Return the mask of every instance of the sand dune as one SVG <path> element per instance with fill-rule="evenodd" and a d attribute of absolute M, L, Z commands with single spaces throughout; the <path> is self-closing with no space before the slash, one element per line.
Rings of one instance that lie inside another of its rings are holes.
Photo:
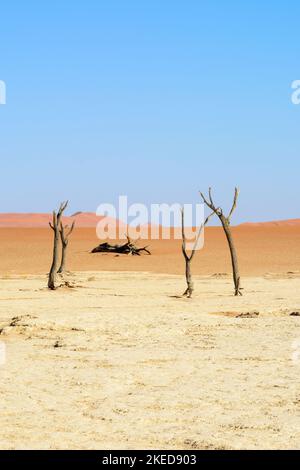
<path fill-rule="evenodd" d="M 0 227 L 7 228 L 12 228 L 16 227 L 23 228 L 38 228 L 47 227 L 50 220 L 52 220 L 52 213 L 0 213 Z M 96 227 L 97 223 L 103 219 L 103 216 L 98 216 L 93 212 L 81 212 L 79 211 L 69 216 L 65 216 L 64 220 L 66 224 L 71 224 L 75 219 L 77 227 L 93 228 Z M 242 227 L 245 226 L 261 227 L 278 226 L 300 226 L 300 219 L 287 219 L 289 220 L 284 220 L 264 222 L 247 222 L 239 225 Z M 112 223 L 123 224 L 120 220 L 109 218 L 106 219 Z M 151 224 L 145 224 L 142 226 L 151 228 Z M 161 229 L 161 226 L 154 226 L 157 227 Z"/>
<path fill-rule="evenodd" d="M 8 227 L 31 228 L 38 228 L 47 227 L 49 222 L 52 220 L 52 213 L 2 213 L 0 215 L 0 227 Z M 95 227 L 99 221 L 104 217 L 98 216 L 94 213 L 84 212 L 78 212 L 72 215 L 63 217 L 66 224 L 71 224 L 75 219 L 77 227 Z"/>
<path fill-rule="evenodd" d="M 95 271 L 99 270 L 118 271 L 144 271 L 162 273 L 179 274 L 183 273 L 184 266 L 180 240 L 140 240 L 139 245 L 149 245 L 152 255 L 136 257 L 122 255 L 117 257 L 113 255 L 103 254 L 90 254 L 91 249 L 101 242 L 96 235 L 96 230 L 91 228 L 77 228 L 72 235 L 69 246 L 68 265 L 71 271 Z M 241 276 L 265 275 L 267 273 L 285 273 L 300 270 L 300 226 L 241 226 L 233 228 L 233 234 L 235 238 L 239 257 Z M 50 266 L 52 249 L 52 231 L 48 228 L 0 228 L 0 273 L 42 274 L 47 272 Z M 198 252 L 192 264 L 192 269 L 195 274 L 204 275 L 219 273 L 230 273 L 231 269 L 229 253 L 223 231 L 218 227 L 208 227 L 205 232 L 205 240 L 204 249 Z"/>
<path fill-rule="evenodd" d="M 296 218 L 298 219 L 290 219 L 274 221 L 264 222 L 247 222 L 240 225 L 241 226 L 263 227 L 276 226 L 300 226 L 300 219 Z"/>

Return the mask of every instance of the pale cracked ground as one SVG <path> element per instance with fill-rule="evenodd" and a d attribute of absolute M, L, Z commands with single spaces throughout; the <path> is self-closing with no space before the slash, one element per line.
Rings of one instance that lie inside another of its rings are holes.
<path fill-rule="evenodd" d="M 195 299 L 176 298 L 185 288 L 183 277 L 161 274 L 100 272 L 94 273 L 78 273 L 70 279 L 76 283 L 75 289 L 65 288 L 50 293 L 45 287 L 45 276 L 3 276 L 0 280 L 0 340 L 6 344 L 6 363 L 0 367 L 1 385 L 0 449 L 64 448 L 73 449 L 163 448 L 190 449 L 300 448 L 300 362 L 294 341 L 298 339 L 300 352 L 300 318 L 289 314 L 300 309 L 300 279 L 293 273 L 281 278 L 270 275 L 264 278 L 248 278 L 244 280 L 245 295 L 241 298 L 233 298 L 231 277 L 197 277 Z M 260 315 L 247 318 L 236 318 L 237 314 L 258 311 Z"/>

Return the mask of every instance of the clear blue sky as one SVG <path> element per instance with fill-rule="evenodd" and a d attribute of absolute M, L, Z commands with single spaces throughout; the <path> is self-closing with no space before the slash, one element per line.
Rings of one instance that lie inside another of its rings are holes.
<path fill-rule="evenodd" d="M 300 107 L 291 103 L 291 82 L 300 78 L 300 2 L 249 1 L 153 0 L 17 1 L 1 2 L 0 55 L 0 79 L 7 83 L 7 104 L 0 107 L 0 143 L 1 165 L 0 212 L 44 212 L 52 210 L 61 199 L 70 199 L 70 211 L 85 210 L 95 211 L 98 203 L 115 201 L 119 194 L 127 194 L 130 202 L 196 202 L 198 189 L 204 190 L 210 185 L 215 188 L 217 202 L 228 204 L 235 184 L 241 188 L 241 198 L 235 221 L 280 219 L 300 216 Z"/>

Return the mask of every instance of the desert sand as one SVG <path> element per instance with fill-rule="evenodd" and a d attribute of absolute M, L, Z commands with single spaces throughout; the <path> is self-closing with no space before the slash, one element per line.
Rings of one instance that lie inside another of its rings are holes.
<path fill-rule="evenodd" d="M 149 241 L 153 255 L 139 257 L 92 254 L 88 251 L 99 243 L 93 229 L 78 229 L 70 242 L 68 281 L 72 288 L 63 287 L 53 292 L 46 289 L 46 274 L 51 258 L 51 231 L 43 228 L 0 228 L 0 339 L 6 348 L 6 362 L 0 366 L 1 392 L 0 449 L 152 449 L 300 449 L 300 316 L 290 314 L 300 312 L 300 283 L 299 226 L 246 226 L 234 228 L 240 260 L 244 291 L 243 297 L 234 297 L 228 253 L 222 232 L 217 228 L 207 228 L 205 248 L 197 254 L 192 266 L 195 277 L 195 292 L 193 300 L 180 297 L 185 288 L 180 241 Z"/>
<path fill-rule="evenodd" d="M 263 224 L 261 225 L 243 225 L 232 228 L 238 251 L 241 275 L 246 276 L 264 275 L 269 272 L 283 273 L 300 270 L 300 225 L 275 225 Z M 126 256 L 115 257 L 103 254 L 90 254 L 91 249 L 98 245 L 101 241 L 97 238 L 95 228 L 80 228 L 75 229 L 70 242 L 68 260 L 68 266 L 71 271 L 95 271 L 99 270 L 118 271 L 142 271 L 171 274 L 182 274 L 184 266 L 180 240 L 140 240 L 139 246 L 149 245 L 153 256 L 130 257 Z M 0 228 L 0 273 L 5 274 L 11 273 L 24 274 L 45 274 L 50 267 L 52 252 L 52 231 L 48 228 L 13 228 Z M 208 227 L 205 231 L 205 241 L 203 250 L 199 251 L 193 262 L 192 267 L 194 274 L 203 275 L 231 272 L 230 258 L 224 234 L 220 227 Z"/>

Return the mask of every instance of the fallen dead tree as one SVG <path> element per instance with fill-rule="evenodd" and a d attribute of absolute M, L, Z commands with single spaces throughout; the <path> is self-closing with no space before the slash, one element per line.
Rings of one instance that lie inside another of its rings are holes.
<path fill-rule="evenodd" d="M 127 237 L 127 242 L 123 244 L 118 244 L 112 245 L 106 242 L 99 245 L 90 252 L 93 253 L 106 253 L 125 254 L 129 255 L 128 254 L 140 256 L 142 252 L 144 252 L 151 256 L 151 252 L 149 251 L 147 246 L 139 248 L 131 241 L 129 237 Z"/>

